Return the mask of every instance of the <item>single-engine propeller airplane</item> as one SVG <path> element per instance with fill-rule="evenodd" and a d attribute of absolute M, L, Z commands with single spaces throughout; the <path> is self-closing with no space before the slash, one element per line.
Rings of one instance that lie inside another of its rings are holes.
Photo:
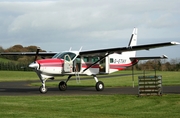
<path fill-rule="evenodd" d="M 68 75 L 68 77 L 66 81 L 61 81 L 59 84 L 59 89 L 64 92 L 67 88 L 67 83 L 70 79 L 72 76 L 76 76 L 83 75 L 93 76 L 96 83 L 95 87 L 97 91 L 102 91 L 104 88 L 104 83 L 101 81 L 99 81 L 96 75 L 99 74 L 109 74 L 118 71 L 123 70 L 127 67 L 133 66 L 133 65 L 137 64 L 139 60 L 156 59 L 163 59 L 168 57 L 164 55 L 163 56 L 147 57 L 136 57 L 136 51 L 141 50 L 148 50 L 153 48 L 157 48 L 166 46 L 170 46 L 180 44 L 180 43 L 176 42 L 170 42 L 160 43 L 141 45 L 137 45 L 137 28 L 133 28 L 133 32 L 128 45 L 127 47 L 123 47 L 111 48 L 95 50 L 83 51 L 71 51 L 71 50 L 60 53 L 52 52 L 39 52 L 39 47 L 36 52 L 18 52 L 0 53 L 0 55 L 35 55 L 34 63 L 33 61 L 29 66 L 29 67 L 34 69 L 38 76 L 42 84 L 38 90 L 42 93 L 46 93 L 48 88 L 44 85 L 47 79 L 52 79 L 56 76 Z M 45 56 L 50 56 L 55 55 L 50 59 L 46 59 L 36 60 L 38 55 Z"/>

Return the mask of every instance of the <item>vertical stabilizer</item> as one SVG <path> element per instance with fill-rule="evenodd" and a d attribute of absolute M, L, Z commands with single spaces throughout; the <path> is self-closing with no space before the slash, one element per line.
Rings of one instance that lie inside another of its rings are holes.
<path fill-rule="evenodd" d="M 137 37 L 138 29 L 136 28 L 134 28 L 129 42 L 128 47 L 132 46 L 136 46 L 137 44 Z M 123 52 L 122 55 L 128 57 L 135 57 L 136 53 L 136 51 L 131 51 L 129 52 Z"/>
<path fill-rule="evenodd" d="M 136 28 L 134 28 L 129 42 L 128 46 L 133 46 L 137 45 L 137 35 L 138 29 Z"/>

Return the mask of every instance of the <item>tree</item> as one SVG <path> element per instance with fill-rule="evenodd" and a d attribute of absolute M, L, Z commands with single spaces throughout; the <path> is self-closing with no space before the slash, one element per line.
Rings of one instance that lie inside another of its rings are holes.
<path fill-rule="evenodd" d="M 24 46 L 17 44 L 19 45 L 15 45 L 11 47 L 4 50 L 2 47 L 2 52 L 36 52 L 37 48 L 37 46 L 33 46 L 23 47 Z M 15 55 L 7 55 L 2 57 L 12 60 L 19 61 L 25 61 L 30 62 L 31 61 L 32 62 L 34 58 L 33 56 L 29 56 Z M 44 50 L 40 50 L 40 52 L 47 52 Z"/>
<path fill-rule="evenodd" d="M 4 52 L 4 50 L 2 46 L 0 46 L 0 52 Z"/>
<path fill-rule="evenodd" d="M 36 52 L 37 48 L 37 46 L 29 46 L 24 48 L 29 52 Z"/>

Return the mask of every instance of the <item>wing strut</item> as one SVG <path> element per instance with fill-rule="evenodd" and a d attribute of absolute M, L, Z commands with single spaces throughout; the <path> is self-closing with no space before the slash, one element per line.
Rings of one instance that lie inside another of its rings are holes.
<path fill-rule="evenodd" d="M 132 65 L 132 75 L 133 87 L 134 89 L 134 65 Z"/>
<path fill-rule="evenodd" d="M 110 54 L 111 53 L 107 53 L 107 54 L 92 64 L 82 71 L 84 72 L 88 69 L 92 67 L 94 65 L 102 60 Z"/>

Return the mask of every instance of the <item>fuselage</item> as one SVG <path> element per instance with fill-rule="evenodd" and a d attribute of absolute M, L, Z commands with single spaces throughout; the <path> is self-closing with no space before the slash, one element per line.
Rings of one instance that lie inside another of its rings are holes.
<path fill-rule="evenodd" d="M 69 51 L 69 52 L 58 53 L 50 59 L 44 59 L 38 60 L 29 65 L 29 67 L 37 69 L 35 70 L 42 74 L 51 76 L 66 75 L 81 74 L 85 75 L 108 74 L 118 71 L 123 70 L 126 68 L 135 64 L 139 61 L 137 60 L 130 60 L 128 56 L 125 56 L 121 54 L 116 54 L 118 53 L 111 54 L 99 62 L 95 62 L 101 58 L 102 57 L 94 56 L 80 56 L 78 52 Z M 86 71 L 83 70 L 87 69 L 86 70 Z"/>

